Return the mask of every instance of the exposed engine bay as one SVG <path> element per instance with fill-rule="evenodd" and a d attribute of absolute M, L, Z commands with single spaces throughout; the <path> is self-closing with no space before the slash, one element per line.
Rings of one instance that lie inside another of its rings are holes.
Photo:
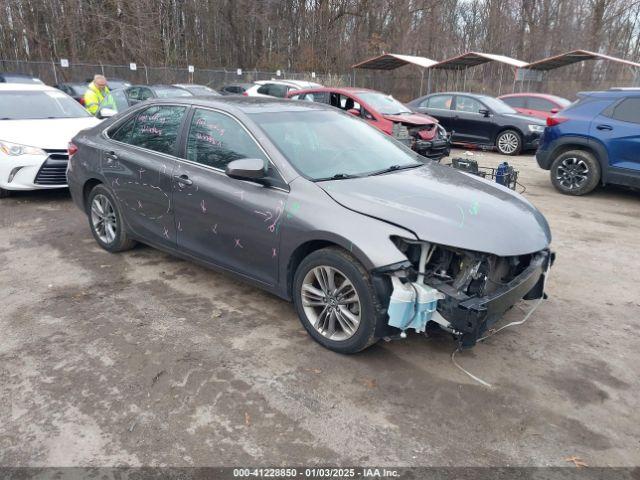
<path fill-rule="evenodd" d="M 395 122 L 392 128 L 392 136 L 416 152 L 423 156 L 433 160 L 438 160 L 450 154 L 450 138 L 445 129 L 440 125 L 436 123 L 416 126 L 416 125 L 407 123 Z"/>
<path fill-rule="evenodd" d="M 555 256 L 547 250 L 525 255 L 504 257 L 422 242 L 396 238 L 395 244 L 407 257 L 411 266 L 389 273 L 393 287 L 388 308 L 389 325 L 404 331 L 410 327 L 422 333 L 430 322 L 452 333 L 459 341 L 462 347 L 472 347 L 484 332 L 520 299 L 531 300 L 543 297 L 545 275 Z"/>

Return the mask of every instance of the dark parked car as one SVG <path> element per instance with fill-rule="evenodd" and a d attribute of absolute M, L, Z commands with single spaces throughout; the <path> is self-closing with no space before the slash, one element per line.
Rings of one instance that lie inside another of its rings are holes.
<path fill-rule="evenodd" d="M 380 130 L 398 140 L 424 156 L 434 160 L 439 160 L 450 153 L 450 143 L 445 129 L 439 125 L 437 120 L 427 115 L 414 113 L 408 108 L 392 97 L 377 91 L 360 88 L 343 88 L 320 87 L 288 92 L 288 97 L 294 100 L 312 101 L 333 106 L 363 119 Z"/>
<path fill-rule="evenodd" d="M 84 95 L 88 87 L 88 83 L 61 83 L 53 86 L 62 91 L 73 98 L 81 104 L 84 105 Z"/>
<path fill-rule="evenodd" d="M 551 181 L 557 190 L 565 194 L 580 195 L 590 192 L 598 185 L 615 184 L 640 188 L 640 89 L 613 89 L 608 91 L 579 93 L 578 101 L 559 113 L 547 119 L 547 127 L 543 134 L 536 158 L 540 167 L 550 171 Z"/>
<path fill-rule="evenodd" d="M 252 83 L 238 83 L 236 84 L 231 84 L 223 86 L 219 91 L 223 95 L 240 95 L 250 88 L 255 85 Z"/>
<path fill-rule="evenodd" d="M 128 249 L 140 241 L 194 261 L 233 273 L 281 297 L 293 301 L 302 323 L 314 340 L 338 352 L 350 353 L 362 350 L 380 338 L 397 335 L 409 328 L 422 332 L 429 326 L 440 326 L 455 335 L 463 346 L 470 346 L 519 299 L 542 298 L 545 273 L 551 262 L 549 226 L 540 212 L 519 195 L 506 188 L 434 163 L 419 161 L 422 157 L 361 120 L 326 105 L 265 98 L 231 97 L 221 100 L 196 97 L 148 102 L 78 134 L 70 146 L 68 181 L 74 202 L 89 216 L 89 225 L 98 245 L 112 253 Z"/>
<path fill-rule="evenodd" d="M 196 96 L 221 96 L 221 94 L 215 90 L 209 87 L 204 85 L 194 84 L 174 84 L 175 87 L 183 89 L 191 93 Z"/>
<path fill-rule="evenodd" d="M 17 73 L 5 72 L 0 72 L 0 83 L 10 83 L 33 84 L 45 84 L 40 79 L 31 75 Z"/>
<path fill-rule="evenodd" d="M 193 96 L 193 94 L 186 90 L 172 85 L 134 85 L 125 89 L 128 101 L 131 106 L 143 101 L 155 98 L 166 98 L 189 97 Z"/>
<path fill-rule="evenodd" d="M 453 92 L 432 94 L 415 99 L 407 104 L 413 110 L 433 116 L 440 122 L 447 131 L 452 132 L 452 143 L 469 144 L 487 147 L 496 147 L 499 152 L 506 155 L 516 155 L 525 150 L 537 149 L 540 135 L 544 129 L 545 124 L 543 120 L 519 114 L 512 108 L 500 100 L 486 95 Z"/>
<path fill-rule="evenodd" d="M 520 113 L 526 115 L 537 117 L 546 120 L 548 117 L 557 113 L 571 104 L 570 100 L 555 95 L 536 93 L 527 93 L 526 92 L 503 95 L 497 98 L 506 103 Z"/>

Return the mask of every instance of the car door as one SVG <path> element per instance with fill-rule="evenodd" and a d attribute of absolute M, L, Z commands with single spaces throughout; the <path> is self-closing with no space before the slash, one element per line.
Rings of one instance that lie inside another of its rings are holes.
<path fill-rule="evenodd" d="M 179 248 L 198 258 L 270 285 L 276 283 L 280 233 L 280 223 L 283 217 L 287 196 L 286 186 L 272 166 L 269 170 L 269 186 L 247 181 L 233 179 L 224 174 L 228 162 L 242 158 L 261 158 L 269 166 L 268 157 L 255 139 L 237 119 L 226 113 L 211 109 L 197 108 L 190 119 L 183 152 L 183 159 L 174 175 L 174 198 L 175 218 Z"/>
<path fill-rule="evenodd" d="M 452 109 L 453 103 L 453 95 L 447 94 L 438 94 L 425 97 L 416 109 L 418 112 L 426 114 L 436 118 L 443 127 L 449 132 L 455 130 L 454 113 Z"/>
<path fill-rule="evenodd" d="M 599 139 L 605 146 L 608 152 L 610 166 L 617 169 L 633 170 L 640 173 L 640 96 L 625 98 L 606 109 L 591 122 L 590 131 L 591 136 Z"/>
<path fill-rule="evenodd" d="M 110 130 L 108 148 L 102 152 L 101 169 L 108 185 L 112 190 L 121 207 L 126 223 L 136 236 L 152 243 L 175 247 L 176 235 L 172 202 L 172 175 L 177 165 L 176 161 L 177 141 L 187 107 L 174 105 L 155 105 L 136 112 Z"/>
<path fill-rule="evenodd" d="M 492 123 L 491 115 L 488 117 L 479 111 L 486 110 L 490 110 L 485 105 L 475 98 L 464 95 L 455 95 L 454 116 L 455 133 L 452 140 L 477 144 L 488 144 L 492 143 L 491 139 Z"/>

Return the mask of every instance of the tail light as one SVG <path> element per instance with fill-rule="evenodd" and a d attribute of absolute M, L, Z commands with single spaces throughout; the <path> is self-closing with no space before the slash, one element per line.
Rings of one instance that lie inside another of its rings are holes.
<path fill-rule="evenodd" d="M 70 159 L 78 150 L 78 147 L 73 143 L 70 142 L 68 145 L 68 155 Z"/>
<path fill-rule="evenodd" d="M 244 96 L 248 96 L 248 94 L 245 90 L 242 94 Z"/>
<path fill-rule="evenodd" d="M 82 97 L 81 96 L 78 100 L 80 104 L 84 106 L 85 104 L 85 99 Z"/>
<path fill-rule="evenodd" d="M 568 119 L 569 118 L 553 115 L 555 116 L 551 116 L 547 117 L 546 121 L 546 125 L 550 127 L 555 126 L 567 121 Z"/>

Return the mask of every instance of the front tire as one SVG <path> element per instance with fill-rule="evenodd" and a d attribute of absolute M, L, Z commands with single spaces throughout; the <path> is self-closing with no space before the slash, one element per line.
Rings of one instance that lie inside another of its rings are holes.
<path fill-rule="evenodd" d="M 301 262 L 296 271 L 293 284 L 293 298 L 295 307 L 301 322 L 311 337 L 323 346 L 338 353 L 349 354 L 358 352 L 370 346 L 378 340 L 375 336 L 376 327 L 383 317 L 369 274 L 354 256 L 339 248 L 331 247 L 315 251 L 309 255 Z"/>
<path fill-rule="evenodd" d="M 99 184 L 92 189 L 88 197 L 88 214 L 91 231 L 97 243 L 104 249 L 113 253 L 128 250 L 135 246 L 135 241 L 130 239 L 124 227 L 120 211 L 113 195 L 104 185 Z"/>
<path fill-rule="evenodd" d="M 600 181 L 601 175 L 600 164 L 593 154 L 589 152 L 581 150 L 574 150 L 565 152 L 558 156 L 552 163 L 550 170 L 551 182 L 558 191 L 564 194 L 577 196 L 586 194 L 594 190 Z"/>
<path fill-rule="evenodd" d="M 0 198 L 6 198 L 10 196 L 11 195 L 11 191 L 4 189 L 0 188 Z"/>
<path fill-rule="evenodd" d="M 523 142 L 520 133 L 514 130 L 506 130 L 499 133 L 496 139 L 496 146 L 498 150 L 501 154 L 512 156 L 517 155 L 522 151 L 522 146 Z"/>

